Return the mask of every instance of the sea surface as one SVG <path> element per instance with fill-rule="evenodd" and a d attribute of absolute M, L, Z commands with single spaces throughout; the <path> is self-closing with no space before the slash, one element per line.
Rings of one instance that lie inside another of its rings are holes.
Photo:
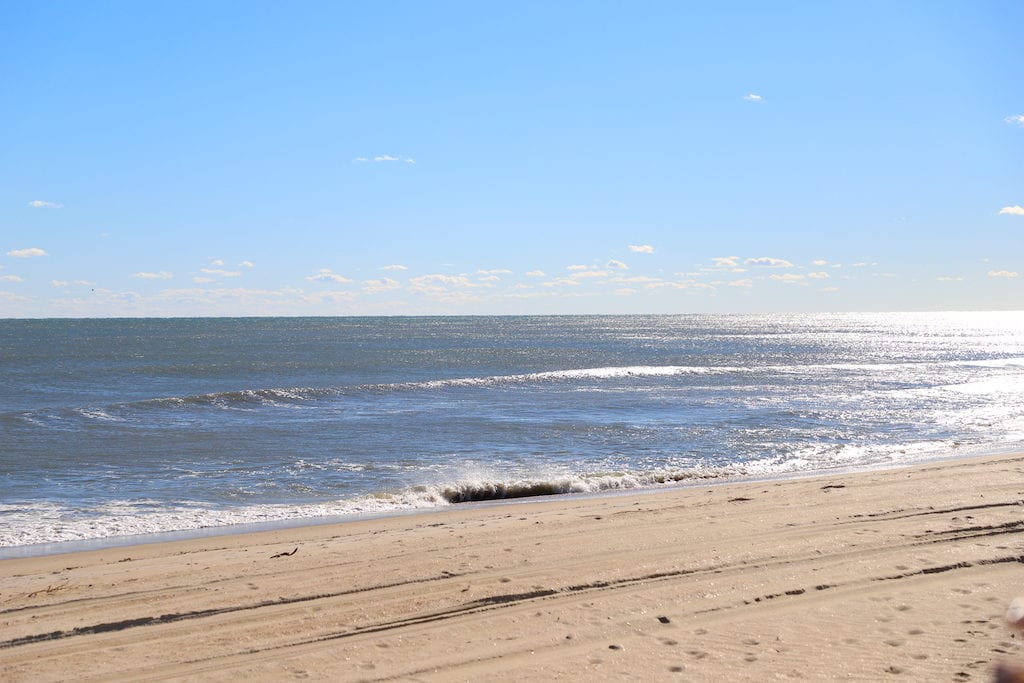
<path fill-rule="evenodd" d="M 278 520 L 302 520 L 435 507 L 479 500 L 676 486 L 726 477 L 772 477 L 841 468 L 862 469 L 1024 448 L 1024 312 L 824 315 L 0 320 L 0 549 Z"/>

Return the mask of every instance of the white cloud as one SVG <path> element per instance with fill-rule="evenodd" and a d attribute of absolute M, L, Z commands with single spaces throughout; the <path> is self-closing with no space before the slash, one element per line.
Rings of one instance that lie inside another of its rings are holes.
<path fill-rule="evenodd" d="M 409 282 L 416 285 L 427 285 L 466 286 L 471 287 L 475 285 L 464 275 L 459 275 L 455 276 L 442 274 L 429 274 L 421 276 L 414 277 Z"/>
<path fill-rule="evenodd" d="M 210 264 L 212 266 L 216 266 L 218 267 L 226 265 L 222 259 L 217 258 L 215 259 L 211 259 Z"/>
<path fill-rule="evenodd" d="M 543 271 L 539 270 L 532 270 L 525 273 L 526 276 L 533 277 L 546 277 L 546 275 Z"/>
<path fill-rule="evenodd" d="M 735 280 L 728 283 L 728 286 L 734 287 L 751 288 L 754 284 L 753 280 L 749 279 L 741 279 L 739 280 Z"/>
<path fill-rule="evenodd" d="M 570 265 L 566 267 L 567 270 L 574 271 L 582 271 L 589 270 L 591 266 L 576 264 L 578 265 Z"/>
<path fill-rule="evenodd" d="M 812 261 L 812 264 L 816 266 L 820 267 L 828 265 L 829 261 L 821 259 L 817 259 Z"/>
<path fill-rule="evenodd" d="M 492 269 L 488 270 L 477 270 L 475 274 L 482 275 L 501 275 L 512 274 L 513 271 L 505 269 Z"/>
<path fill-rule="evenodd" d="M 770 279 L 790 284 L 806 284 L 804 275 L 789 273 L 784 274 L 774 274 L 770 276 Z"/>
<path fill-rule="evenodd" d="M 241 271 L 232 271 L 216 268 L 201 268 L 200 271 L 209 275 L 214 275 L 222 277 L 236 277 L 242 275 Z"/>
<path fill-rule="evenodd" d="M 34 208 L 62 208 L 64 204 L 42 200 L 33 200 L 29 202 L 28 201 L 28 205 Z"/>
<path fill-rule="evenodd" d="M 141 279 L 170 279 L 173 277 L 173 273 L 165 271 L 161 271 L 159 272 L 137 272 L 133 274 L 133 277 Z"/>
<path fill-rule="evenodd" d="M 626 270 L 629 268 L 627 264 L 617 260 L 609 260 L 606 264 L 607 268 L 622 270 Z"/>
<path fill-rule="evenodd" d="M 305 277 L 306 280 L 317 282 L 333 282 L 343 284 L 352 282 L 351 280 L 341 275 L 332 272 L 331 269 L 325 268 L 319 270 L 316 274 Z"/>
<path fill-rule="evenodd" d="M 75 280 L 74 283 L 76 285 L 83 286 L 87 286 L 91 287 L 95 285 L 97 283 L 93 282 L 84 280 Z"/>
<path fill-rule="evenodd" d="M 1014 124 L 1019 126 L 1024 127 L 1024 115 L 1017 114 L 1019 115 L 1015 115 L 1007 116 L 1003 121 L 1009 124 Z"/>
<path fill-rule="evenodd" d="M 430 300 L 451 303 L 464 303 L 480 301 L 480 297 L 471 292 L 487 286 L 472 282 L 465 274 L 455 275 L 450 275 L 434 273 L 411 278 L 407 290 L 412 294 L 422 296 Z"/>
<path fill-rule="evenodd" d="M 238 264 L 239 266 L 249 268 L 253 268 L 254 264 L 250 261 L 245 260 L 247 261 L 243 261 Z"/>
<path fill-rule="evenodd" d="M 212 278 L 203 276 L 197 276 L 192 278 L 193 283 L 201 284 L 210 283 L 216 281 Z"/>
<path fill-rule="evenodd" d="M 1001 208 L 998 214 L 1001 215 L 1009 215 L 1024 216 L 1024 207 L 1017 205 L 1012 206 L 1008 206 Z"/>
<path fill-rule="evenodd" d="M 827 293 L 831 293 L 839 291 L 839 288 L 834 286 L 830 286 L 828 287 L 820 288 L 819 291 Z"/>
<path fill-rule="evenodd" d="M 754 102 L 763 102 L 764 98 L 760 95 L 755 94 L 751 93 L 744 96 L 743 97 L 744 100 Z"/>
<path fill-rule="evenodd" d="M 555 280 L 542 283 L 542 286 L 546 287 L 569 286 L 578 286 L 581 284 L 576 280 L 565 278 L 560 278 Z"/>
<path fill-rule="evenodd" d="M 48 256 L 47 252 L 40 248 L 35 247 L 23 249 L 8 251 L 7 255 L 19 258 L 27 258 L 44 256 Z"/>
<path fill-rule="evenodd" d="M 399 264 L 392 264 L 383 267 L 382 270 L 393 271 L 403 271 L 408 270 L 407 266 Z"/>
<path fill-rule="evenodd" d="M 774 268 L 794 268 L 793 264 L 787 260 L 769 257 L 759 257 L 755 258 L 748 258 L 743 262 L 747 265 L 751 265 Z"/>
<path fill-rule="evenodd" d="M 807 277 L 811 279 L 827 279 L 831 276 L 826 272 L 812 272 L 807 274 Z"/>
<path fill-rule="evenodd" d="M 384 162 L 403 162 L 407 164 L 415 164 L 416 160 L 413 158 L 400 155 L 383 154 L 379 154 L 372 157 L 360 156 L 355 157 L 352 161 L 355 163 L 362 163 L 371 161 L 379 163 Z"/>
<path fill-rule="evenodd" d="M 643 253 L 652 254 L 655 252 L 655 248 L 653 246 L 644 244 L 645 245 L 634 245 L 630 244 L 628 247 L 630 251 L 638 253 Z"/>
<path fill-rule="evenodd" d="M 939 282 L 957 282 L 965 280 L 963 277 L 955 276 L 941 276 L 936 278 Z"/>
<path fill-rule="evenodd" d="M 601 277 L 606 277 L 609 275 L 608 271 L 600 270 L 587 270 L 585 271 L 578 271 L 573 273 L 570 277 L 574 279 L 596 278 Z"/>
<path fill-rule="evenodd" d="M 658 278 L 647 276 L 620 277 L 622 276 L 613 278 L 612 282 L 623 284 L 645 283 L 656 282 L 660 282 L 662 278 Z"/>
<path fill-rule="evenodd" d="M 713 285 L 691 281 L 678 282 L 664 281 L 646 284 L 644 288 L 648 290 L 670 289 L 685 290 L 695 289 L 696 290 L 708 290 L 712 291 L 716 289 Z"/>
<path fill-rule="evenodd" d="M 393 279 L 384 277 L 386 278 L 368 280 L 362 281 L 362 288 L 365 293 L 370 294 L 375 294 L 399 289 L 401 286 L 399 282 Z"/>
<path fill-rule="evenodd" d="M 989 271 L 988 274 L 989 277 L 1008 278 L 1015 278 L 1019 277 L 1019 272 L 1013 271 L 999 270 L 1001 271 Z"/>
<path fill-rule="evenodd" d="M 67 287 L 69 283 L 67 281 L 59 280 L 51 280 L 50 285 L 55 288 Z"/>
<path fill-rule="evenodd" d="M 496 275 L 491 275 L 487 276 L 482 276 L 477 279 L 478 282 L 489 283 L 500 282 L 501 278 Z"/>
<path fill-rule="evenodd" d="M 727 257 L 712 257 L 715 267 L 722 268 L 734 268 L 739 266 L 738 261 L 739 257 L 735 256 L 731 256 Z"/>
<path fill-rule="evenodd" d="M 0 277 L 0 281 L 13 282 L 22 282 L 23 278 L 19 276 L 15 275 L 4 275 Z"/>

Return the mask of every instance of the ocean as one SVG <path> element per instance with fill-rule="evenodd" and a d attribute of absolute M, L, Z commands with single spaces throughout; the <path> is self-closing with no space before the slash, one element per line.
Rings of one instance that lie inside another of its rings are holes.
<path fill-rule="evenodd" d="M 664 488 L 739 477 L 779 477 L 830 470 L 876 468 L 976 454 L 1024 450 L 1024 312 L 993 313 L 616 316 L 0 320 L 0 553 L 50 552 L 95 538 L 101 543 L 146 540 L 137 536 L 268 522 L 301 523 L 514 497 Z"/>

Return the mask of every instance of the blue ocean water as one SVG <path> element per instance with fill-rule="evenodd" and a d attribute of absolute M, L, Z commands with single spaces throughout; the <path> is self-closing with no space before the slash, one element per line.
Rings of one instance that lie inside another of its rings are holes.
<path fill-rule="evenodd" d="M 0 546 L 7 547 L 229 525 L 442 506 L 469 500 L 677 485 L 709 478 L 782 475 L 836 468 L 871 468 L 960 455 L 1024 449 L 1024 312 L 725 316 L 662 316 L 0 320 Z"/>

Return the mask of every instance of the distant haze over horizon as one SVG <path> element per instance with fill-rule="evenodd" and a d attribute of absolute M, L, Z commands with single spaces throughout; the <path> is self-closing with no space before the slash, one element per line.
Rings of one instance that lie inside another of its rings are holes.
<path fill-rule="evenodd" d="M 1024 92 L 1020 72 L 1021 2 L 950 2 L 695 5 L 656 2 L 634 7 L 588 3 L 517 3 L 508 7 L 455 2 L 348 4 L 311 1 L 292 8 L 269 3 L 43 3 L 7 5 L 0 27 L 0 127 L 0 318 L 466 315 L 1014 310 L 1024 308 Z"/>

